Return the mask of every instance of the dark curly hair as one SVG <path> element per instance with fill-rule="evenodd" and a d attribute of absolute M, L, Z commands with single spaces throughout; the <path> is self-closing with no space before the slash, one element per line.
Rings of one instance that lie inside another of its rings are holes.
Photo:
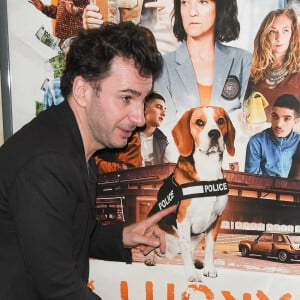
<path fill-rule="evenodd" d="M 134 61 L 135 65 L 141 76 L 146 77 L 152 77 L 154 81 L 159 75 L 162 69 L 162 57 L 157 48 L 155 39 L 151 31 L 144 27 L 135 24 L 131 22 L 122 22 L 118 24 L 110 23 L 105 23 L 99 29 L 84 30 L 78 33 L 78 35 L 73 41 L 67 56 L 65 69 L 61 81 L 61 90 L 65 100 L 71 92 L 74 79 L 77 76 L 81 76 L 87 81 L 93 84 L 98 90 L 101 79 L 107 77 L 109 73 L 113 59 L 117 56 L 123 57 Z"/>
<path fill-rule="evenodd" d="M 240 29 L 240 25 L 237 17 L 238 13 L 238 9 L 236 0 L 215 0 L 216 4 L 216 13 L 215 36 L 216 40 L 223 42 L 229 42 L 234 40 L 239 37 Z M 187 35 L 184 29 L 181 16 L 181 0 L 174 0 L 174 6 L 173 17 L 174 21 L 173 30 L 174 34 L 178 41 L 183 41 L 187 39 Z"/>

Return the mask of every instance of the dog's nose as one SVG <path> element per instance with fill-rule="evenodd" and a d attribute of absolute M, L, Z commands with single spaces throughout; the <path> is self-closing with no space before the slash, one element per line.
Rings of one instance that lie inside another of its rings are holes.
<path fill-rule="evenodd" d="M 209 137 L 215 140 L 219 138 L 220 136 L 220 132 L 218 130 L 214 129 L 212 130 L 210 130 L 208 134 Z"/>

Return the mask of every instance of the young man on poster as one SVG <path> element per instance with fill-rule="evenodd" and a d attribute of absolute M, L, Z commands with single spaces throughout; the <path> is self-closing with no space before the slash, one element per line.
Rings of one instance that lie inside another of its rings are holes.
<path fill-rule="evenodd" d="M 130 138 L 125 148 L 112 150 L 110 149 L 105 149 L 105 152 L 101 151 L 95 155 L 97 165 L 99 174 L 144 166 L 162 164 L 168 162 L 167 152 L 168 140 L 162 131 L 158 128 L 161 124 L 165 116 L 165 102 L 163 97 L 159 94 L 152 92 L 145 99 L 145 125 L 142 127 L 137 129 Z"/>
<path fill-rule="evenodd" d="M 248 143 L 246 151 L 245 172 L 254 174 L 258 174 L 272 176 L 277 176 L 287 178 L 290 170 L 291 169 L 292 159 L 300 139 L 300 135 L 292 130 L 293 128 L 299 120 L 300 101 L 292 95 L 288 94 L 284 94 L 277 98 L 273 106 L 271 114 L 271 128 L 268 128 L 259 133 L 258 133 L 251 137 Z"/>
<path fill-rule="evenodd" d="M 157 49 L 153 35 L 149 30 L 129 23 L 103 25 L 100 29 L 83 32 L 73 42 L 68 53 L 66 68 L 63 75 L 61 88 L 65 101 L 42 112 L 7 141 L 0 149 L 0 299 L 21 300 L 93 300 L 100 299 L 87 285 L 89 273 L 89 256 L 100 259 L 131 262 L 130 248 L 139 245 L 141 251 L 145 254 L 157 247 L 165 251 L 165 237 L 155 224 L 163 217 L 174 210 L 174 207 L 138 223 L 127 226 L 120 224 L 96 226 L 95 208 L 97 171 L 93 155 L 98 149 L 121 147 L 125 146 L 135 127 L 144 125 L 144 98 L 151 92 L 154 79 L 158 76 L 162 66 L 162 58 Z"/>

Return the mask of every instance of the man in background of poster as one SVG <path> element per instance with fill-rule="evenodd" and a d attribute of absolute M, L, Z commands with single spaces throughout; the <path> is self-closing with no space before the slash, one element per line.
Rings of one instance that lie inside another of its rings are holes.
<path fill-rule="evenodd" d="M 246 151 L 245 172 L 249 173 L 287 178 L 291 169 L 292 159 L 296 151 L 300 139 L 300 135 L 292 130 L 294 126 L 299 121 L 300 107 L 300 101 L 291 94 L 284 94 L 277 98 L 272 108 L 271 117 L 271 127 L 266 129 L 261 132 L 254 135 L 249 140 Z"/>
<path fill-rule="evenodd" d="M 159 94 L 152 92 L 145 99 L 145 125 L 142 127 L 137 129 L 129 139 L 125 148 L 119 149 L 105 149 L 96 154 L 95 158 L 99 174 L 125 169 L 127 169 L 149 165 L 162 164 L 168 162 L 167 148 L 168 144 L 168 140 L 162 131 L 158 128 L 161 124 L 165 116 L 165 99 Z"/>
<path fill-rule="evenodd" d="M 41 113 L 13 136 L 0 149 L 0 169 L 6 171 L 0 172 L 0 299 L 21 300 L 39 300 L 43 299 L 62 300 L 101 300 L 87 285 L 90 257 L 109 260 L 131 262 L 130 248 L 139 245 L 144 255 L 158 246 L 165 253 L 165 241 L 163 233 L 156 224 L 162 217 L 174 211 L 174 207 L 140 222 L 126 226 L 119 224 L 103 226 L 96 226 L 95 208 L 96 184 L 96 168 L 93 155 L 98 149 L 123 147 L 136 127 L 144 125 L 144 98 L 151 92 L 154 80 L 162 69 L 162 58 L 156 46 L 152 32 L 143 27 L 128 23 L 108 24 L 97 30 L 83 31 L 71 45 L 67 58 L 67 62 L 61 85 L 64 102 Z"/>
<path fill-rule="evenodd" d="M 32 4 L 40 11 L 48 17 L 55 19 L 55 30 L 54 35 L 61 39 L 60 44 L 66 39 L 77 34 L 78 30 L 82 28 L 82 14 L 85 7 L 89 4 L 89 0 L 58 0 L 57 5 L 45 5 L 42 1 L 38 0 L 29 0 L 28 2 Z"/>

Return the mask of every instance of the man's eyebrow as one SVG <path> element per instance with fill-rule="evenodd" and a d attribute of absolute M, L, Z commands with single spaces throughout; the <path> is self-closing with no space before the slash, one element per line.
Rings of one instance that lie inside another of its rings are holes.
<path fill-rule="evenodd" d="M 294 116 L 290 115 L 284 115 L 280 117 L 282 117 L 287 118 L 288 117 L 292 118 Z M 271 115 L 274 116 L 279 116 L 276 112 L 272 112 Z"/>
<path fill-rule="evenodd" d="M 122 90 L 119 90 L 124 93 L 129 93 L 136 96 L 141 96 L 141 92 L 131 89 L 126 89 Z"/>

